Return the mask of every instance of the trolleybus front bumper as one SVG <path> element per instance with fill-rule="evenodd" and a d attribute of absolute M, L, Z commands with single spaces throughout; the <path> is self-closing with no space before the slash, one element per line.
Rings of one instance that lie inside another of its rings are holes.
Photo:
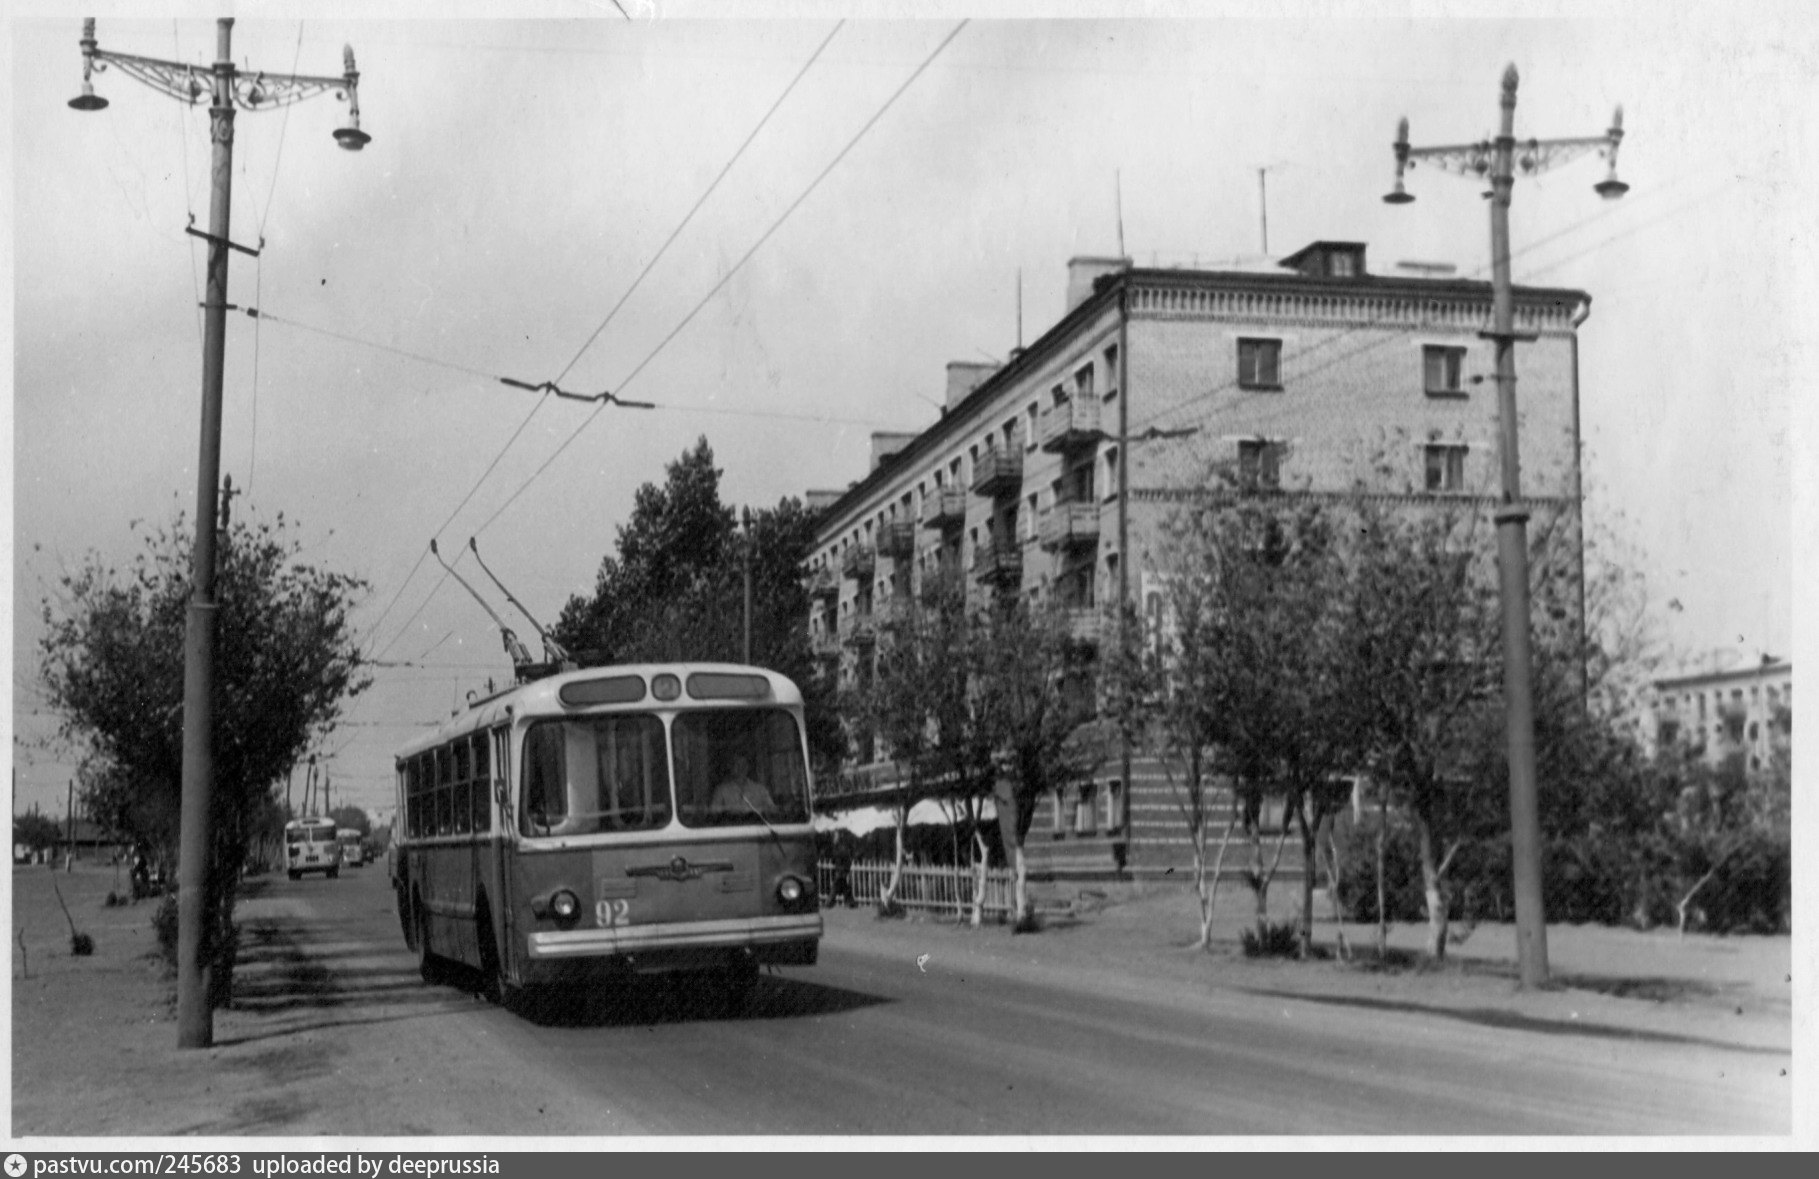
<path fill-rule="evenodd" d="M 625 956 L 661 950 L 723 949 L 750 948 L 761 962 L 774 957 L 761 951 L 767 947 L 799 946 L 805 943 L 810 948 L 806 964 L 814 962 L 812 949 L 824 931 L 820 913 L 669 923 L 633 924 L 607 928 L 533 932 L 528 937 L 528 955 L 533 961 Z M 777 962 L 795 961 L 799 954 L 776 955 Z"/>

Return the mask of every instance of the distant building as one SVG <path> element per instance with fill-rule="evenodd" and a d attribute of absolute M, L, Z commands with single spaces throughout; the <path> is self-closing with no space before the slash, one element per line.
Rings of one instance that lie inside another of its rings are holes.
<path fill-rule="evenodd" d="M 820 511 L 809 569 L 811 642 L 848 685 L 867 679 L 881 622 L 933 579 L 949 579 L 975 602 L 1007 594 L 1066 608 L 1076 640 L 1090 652 L 1109 634 L 1109 607 L 1128 602 L 1153 613 L 1159 608 L 1164 524 L 1178 505 L 1203 498 L 1216 479 L 1244 490 L 1351 498 L 1362 483 L 1371 495 L 1408 503 L 1438 498 L 1495 501 L 1500 469 L 1493 343 L 1479 335 L 1491 326 L 1490 285 L 1431 268 L 1381 276 L 1369 272 L 1363 243 L 1320 240 L 1265 270 L 1138 269 L 1122 258 L 1080 257 L 1070 260 L 1066 314 L 1003 364 L 949 363 L 943 415 L 919 435 L 875 435 L 867 474 L 842 492 L 809 493 Z M 1524 496 L 1538 518 L 1565 513 L 1578 552 L 1579 460 L 1576 336 L 1591 300 L 1577 289 L 1517 287 L 1515 329 L 1528 336 L 1518 354 Z M 1112 765 L 1094 784 L 1047 801 L 1029 841 L 1033 866 L 1062 872 L 1161 871 L 1184 862 L 1186 842 L 1164 774 L 1141 762 Z M 882 749 L 862 748 L 847 780 L 875 780 L 892 772 Z"/>
<path fill-rule="evenodd" d="M 1654 681 L 1644 733 L 1654 754 L 1676 751 L 1716 765 L 1735 753 L 1743 755 L 1748 769 L 1764 768 L 1776 752 L 1787 752 L 1791 742 L 1792 704 L 1792 661 L 1765 655 L 1756 666 L 1673 676 Z"/>

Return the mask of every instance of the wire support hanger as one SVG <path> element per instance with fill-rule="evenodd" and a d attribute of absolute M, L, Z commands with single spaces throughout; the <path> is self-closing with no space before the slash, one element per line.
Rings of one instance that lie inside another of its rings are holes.
<path fill-rule="evenodd" d="M 583 402 L 596 402 L 618 405 L 625 408 L 656 409 L 655 403 L 622 399 L 610 391 L 591 394 L 585 394 L 564 390 L 552 380 L 534 384 L 505 377 L 498 377 L 499 382 L 508 386 L 534 392 L 552 393 L 561 398 Z"/>

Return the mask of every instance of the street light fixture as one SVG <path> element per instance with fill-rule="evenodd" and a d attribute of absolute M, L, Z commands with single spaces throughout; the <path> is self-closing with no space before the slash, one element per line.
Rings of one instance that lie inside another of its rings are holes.
<path fill-rule="evenodd" d="M 82 93 L 68 104 L 79 112 L 105 109 L 109 101 L 93 92 L 92 75 L 112 67 L 186 104 L 195 105 L 207 89 L 211 97 L 212 178 L 209 232 L 186 231 L 209 242 L 205 304 L 201 430 L 190 601 L 186 618 L 178 905 L 178 1048 L 209 1047 L 212 1043 L 206 892 L 214 771 L 214 658 L 216 631 L 216 538 L 229 248 L 256 256 L 259 250 L 229 240 L 233 130 L 236 106 L 250 111 L 280 108 L 330 90 L 349 103 L 349 125 L 333 133 L 342 147 L 357 151 L 371 138 L 358 127 L 357 80 L 351 47 L 344 50 L 345 72 L 340 78 L 239 72 L 231 59 L 232 18 L 217 19 L 217 57 L 212 68 L 100 50 L 96 41 L 94 17 L 85 18 L 80 43 L 84 61 Z"/>
<path fill-rule="evenodd" d="M 1408 143 L 1408 119 L 1401 119 L 1394 144 L 1397 177 L 1384 202 L 1399 206 L 1415 200 L 1402 183 L 1405 171 L 1419 161 L 1429 161 L 1448 171 L 1490 180 L 1493 328 L 1480 336 L 1495 341 L 1502 487 L 1497 521 L 1503 626 L 1513 866 L 1520 980 L 1526 988 L 1545 984 L 1548 974 L 1533 724 L 1526 525 L 1529 513 L 1521 497 L 1516 406 L 1515 341 L 1533 341 L 1536 335 L 1515 332 L 1510 262 L 1508 212 L 1516 170 L 1531 176 L 1592 150 L 1609 160 L 1609 174 L 1593 188 L 1605 199 L 1618 199 L 1629 187 L 1616 177 L 1617 152 L 1623 136 L 1621 106 L 1603 137 L 1516 141 L 1512 130 L 1519 74 L 1512 63 L 1502 77 L 1500 133 L 1494 141 L 1416 149 Z"/>

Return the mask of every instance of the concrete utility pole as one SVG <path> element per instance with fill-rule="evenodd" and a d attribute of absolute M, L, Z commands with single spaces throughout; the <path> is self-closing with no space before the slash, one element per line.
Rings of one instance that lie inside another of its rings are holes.
<path fill-rule="evenodd" d="M 752 659 L 752 539 L 751 528 L 752 520 L 750 508 L 742 508 L 743 545 L 743 662 L 750 666 Z"/>
<path fill-rule="evenodd" d="M 1517 166 L 1529 176 L 1588 151 L 1596 151 L 1610 162 L 1607 178 L 1593 187 L 1605 199 L 1618 199 L 1629 187 L 1616 178 L 1616 159 L 1623 132 L 1620 106 L 1604 136 L 1568 139 L 1516 141 L 1512 129 L 1519 75 L 1511 63 L 1502 77 L 1500 133 L 1494 141 L 1428 148 L 1410 148 L 1407 118 L 1401 120 L 1393 147 L 1397 165 L 1395 187 L 1383 200 L 1399 206 L 1415 199 L 1403 188 L 1404 171 L 1420 159 L 1469 177 L 1490 179 L 1493 329 L 1479 334 L 1495 343 L 1502 484 L 1500 505 L 1496 514 L 1502 611 L 1514 888 L 1520 981 L 1525 988 L 1543 985 L 1548 979 L 1533 723 L 1526 523 L 1529 516 L 1520 491 L 1514 343 L 1538 338 L 1514 329 L 1508 214 Z"/>
<path fill-rule="evenodd" d="M 228 267 L 229 248 L 257 257 L 258 250 L 230 241 L 231 168 L 235 108 L 271 110 L 332 90 L 349 103 L 349 125 L 332 132 L 340 146 L 357 152 L 371 139 L 359 127 L 356 71 L 351 47 L 344 48 L 344 74 L 338 78 L 239 72 L 231 60 L 232 18 L 217 19 L 217 55 L 205 88 L 202 69 L 194 65 L 99 50 L 93 17 L 85 19 L 80 43 L 84 59 L 82 91 L 69 105 L 80 112 L 104 110 L 109 101 L 95 94 L 90 76 L 111 67 L 193 106 L 207 89 L 211 99 L 211 196 L 208 232 L 185 231 L 209 242 L 205 304 L 201 428 L 190 605 L 186 619 L 183 756 L 179 854 L 178 1047 L 197 1048 L 213 1044 L 205 901 L 213 785 L 216 532 Z"/>

